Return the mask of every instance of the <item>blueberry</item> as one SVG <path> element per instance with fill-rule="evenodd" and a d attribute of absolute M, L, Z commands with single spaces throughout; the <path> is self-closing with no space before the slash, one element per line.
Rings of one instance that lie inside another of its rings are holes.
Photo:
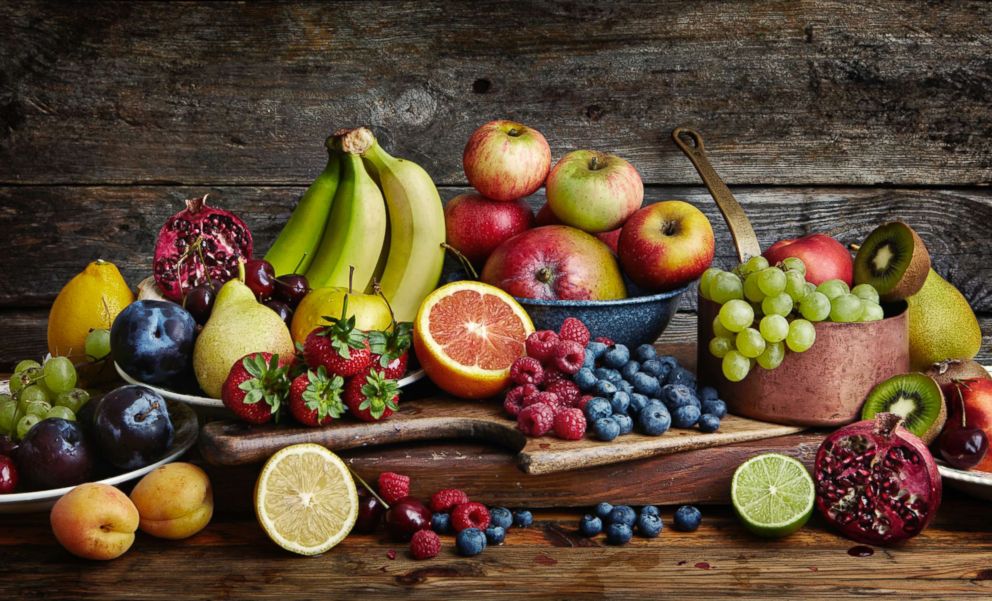
<path fill-rule="evenodd" d="M 710 386 L 702 386 L 698 391 L 698 396 L 700 399 L 702 401 L 719 399 L 719 393 L 714 387 Z"/>
<path fill-rule="evenodd" d="M 598 380 L 593 390 L 594 393 L 603 397 L 611 397 L 618 389 L 614 383 L 607 380 Z"/>
<path fill-rule="evenodd" d="M 612 405 L 606 398 L 598 397 L 594 397 L 587 402 L 585 409 L 585 414 L 589 422 L 594 422 L 599 419 L 606 418 L 612 415 Z"/>
<path fill-rule="evenodd" d="M 483 552 L 487 545 L 487 540 L 485 534 L 477 528 L 467 528 L 456 534 L 456 545 L 459 554 L 465 556 L 474 556 Z"/>
<path fill-rule="evenodd" d="M 594 375 L 593 370 L 587 367 L 583 367 L 574 375 L 573 380 L 582 392 L 588 392 L 594 388 L 598 380 L 596 376 Z"/>
<path fill-rule="evenodd" d="M 446 534 L 451 531 L 450 516 L 449 514 L 440 512 L 432 514 L 431 525 L 431 529 L 438 534 Z"/>
<path fill-rule="evenodd" d="M 623 391 L 618 391 L 612 395 L 611 400 L 612 414 L 616 415 L 619 414 L 625 415 L 627 414 L 630 402 L 630 395 Z"/>
<path fill-rule="evenodd" d="M 620 433 L 620 425 L 611 417 L 596 419 L 593 425 L 596 436 L 602 441 L 613 441 Z"/>
<path fill-rule="evenodd" d="M 676 367 L 668 376 L 665 383 L 672 384 L 680 384 L 688 386 L 690 389 L 695 390 L 696 386 L 696 379 L 693 373 L 681 367 Z"/>
<path fill-rule="evenodd" d="M 659 516 L 660 514 L 658 507 L 653 505 L 647 505 L 642 507 L 640 511 L 640 515 L 650 515 Z"/>
<path fill-rule="evenodd" d="M 505 539 L 506 531 L 504 527 L 491 525 L 485 529 L 485 537 L 487 541 L 487 544 L 498 545 L 502 544 Z"/>
<path fill-rule="evenodd" d="M 675 385 L 669 384 L 662 387 L 660 397 L 670 412 L 674 412 L 677 408 L 692 405 L 697 405 L 698 401 L 691 389 L 683 385 Z"/>
<path fill-rule="evenodd" d="M 512 514 L 509 509 L 502 507 L 494 507 L 489 510 L 490 514 L 490 525 L 499 526 L 505 529 L 511 528 L 513 521 Z"/>
<path fill-rule="evenodd" d="M 661 389 L 658 379 L 645 372 L 638 372 L 634 377 L 632 381 L 635 391 L 650 397 L 657 396 Z"/>
<path fill-rule="evenodd" d="M 611 524 L 624 524 L 632 528 L 636 520 L 636 512 L 629 506 L 621 505 L 614 507 L 610 514 L 608 522 Z"/>
<path fill-rule="evenodd" d="M 580 533 L 585 537 L 590 538 L 602 532 L 603 526 L 601 518 L 593 515 L 586 514 L 580 521 L 579 528 Z"/>
<path fill-rule="evenodd" d="M 677 530 L 689 532 L 694 531 L 699 527 L 702 517 L 700 510 L 693 506 L 681 506 L 676 511 L 674 515 L 673 524 Z"/>
<path fill-rule="evenodd" d="M 663 404 L 659 402 L 651 402 L 645 406 L 638 416 L 638 425 L 639 429 L 643 434 L 655 436 L 665 433 L 671 425 L 672 420 L 670 414 Z"/>
<path fill-rule="evenodd" d="M 599 368 L 594 368 L 593 372 L 597 379 L 602 380 L 609 380 L 609 376 L 611 371 L 613 371 L 608 368 L 604 367 L 597 367 Z"/>
<path fill-rule="evenodd" d="M 663 527 L 661 519 L 658 515 L 644 514 L 642 512 L 637 521 L 637 526 L 639 534 L 646 538 L 654 538 L 660 535 Z"/>
<path fill-rule="evenodd" d="M 619 435 L 625 435 L 630 433 L 633 429 L 633 420 L 629 415 L 623 414 L 616 414 L 611 417 L 617 422 L 620 429 Z"/>
<path fill-rule="evenodd" d="M 643 361 L 640 368 L 642 372 L 646 373 L 654 377 L 662 377 L 665 373 L 663 363 L 656 359 L 652 359 Z"/>
<path fill-rule="evenodd" d="M 619 391 L 627 392 L 627 394 L 631 394 L 635 392 L 634 388 L 630 382 L 626 380 L 621 380 L 617 386 Z"/>
<path fill-rule="evenodd" d="M 584 352 L 584 358 L 583 362 L 582 367 L 591 369 L 595 368 L 595 364 L 596 358 L 592 351 L 587 348 Z"/>
<path fill-rule="evenodd" d="M 625 345 L 617 344 L 607 350 L 603 357 L 604 362 L 608 368 L 620 369 L 630 358 L 629 350 Z"/>
<path fill-rule="evenodd" d="M 617 369 L 608 369 L 606 371 L 606 379 L 615 385 L 619 385 L 623 381 L 623 377 Z"/>
<path fill-rule="evenodd" d="M 702 409 L 703 413 L 712 415 L 720 419 L 726 416 L 727 412 L 727 407 L 725 402 L 720 399 L 704 399 L 702 402 Z"/>
<path fill-rule="evenodd" d="M 642 344 L 635 349 L 634 353 L 634 357 L 638 360 L 642 362 L 654 359 L 657 357 L 657 352 L 654 346 L 650 344 Z"/>
<path fill-rule="evenodd" d="M 634 392 L 636 393 L 630 394 L 630 402 L 628 410 L 628 413 L 635 416 L 640 413 L 640 412 L 649 401 L 648 397 L 642 394 Z"/>
<path fill-rule="evenodd" d="M 679 367 L 678 361 L 675 357 L 668 355 L 657 357 L 657 360 L 662 363 L 664 371 L 668 373 Z"/>
<path fill-rule="evenodd" d="M 606 539 L 608 544 L 615 545 L 623 545 L 629 542 L 632 537 L 632 530 L 630 526 L 626 524 L 612 524 L 608 526 Z"/>
<path fill-rule="evenodd" d="M 721 422 L 720 418 L 708 413 L 700 416 L 697 423 L 701 432 L 708 433 L 716 432 L 720 428 Z"/>
<path fill-rule="evenodd" d="M 533 522 L 533 517 L 531 512 L 527 510 L 519 510 L 514 512 L 513 513 L 513 521 L 515 527 L 524 528 L 531 526 Z"/>
<path fill-rule="evenodd" d="M 701 413 L 699 409 L 693 405 L 688 405 L 676 408 L 671 414 L 672 418 L 672 425 L 677 428 L 690 428 L 696 424 L 700 419 Z"/>
<path fill-rule="evenodd" d="M 608 518 L 613 509 L 613 507 L 610 503 L 602 502 L 596 505 L 595 512 L 596 516 L 603 520 L 608 520 Z"/>
<path fill-rule="evenodd" d="M 640 372 L 640 364 L 636 361 L 631 360 L 626 363 L 620 370 L 621 375 L 624 380 L 631 381 L 636 373 Z"/>
<path fill-rule="evenodd" d="M 591 350 L 595 359 L 600 359 L 606 351 L 608 347 L 604 344 L 600 342 L 592 341 L 587 346 L 587 350 Z"/>

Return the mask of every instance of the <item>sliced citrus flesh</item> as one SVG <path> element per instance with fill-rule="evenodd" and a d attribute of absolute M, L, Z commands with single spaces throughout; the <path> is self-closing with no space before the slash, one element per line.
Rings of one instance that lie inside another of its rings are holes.
<path fill-rule="evenodd" d="M 419 309 L 414 328 L 414 344 L 418 360 L 430 379 L 446 392 L 462 398 L 486 398 L 496 394 L 508 385 L 510 367 L 516 359 L 526 354 L 525 340 L 535 330 L 532 321 L 521 305 L 507 293 L 491 285 L 472 281 L 459 281 L 442 286 L 427 296 Z"/>
<path fill-rule="evenodd" d="M 357 489 L 348 469 L 339 457 L 320 445 L 307 443 L 294 445 L 281 449 L 266 462 L 256 484 L 254 498 L 256 515 L 260 525 L 275 543 L 286 550 L 303 555 L 316 555 L 326 552 L 344 539 L 354 526 L 358 513 Z"/>
<path fill-rule="evenodd" d="M 793 533 L 805 524 L 811 516 L 815 500 L 815 492 L 813 479 L 802 463 L 791 457 L 775 453 L 767 453 L 753 457 L 738 467 L 733 476 L 731 488 L 732 504 L 739 518 L 751 532 L 763 537 L 780 537 Z"/>

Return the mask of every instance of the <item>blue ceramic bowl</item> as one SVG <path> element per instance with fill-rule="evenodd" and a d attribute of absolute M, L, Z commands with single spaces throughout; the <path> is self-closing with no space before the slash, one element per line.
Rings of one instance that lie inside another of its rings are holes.
<path fill-rule="evenodd" d="M 603 336 L 632 348 L 645 343 L 653 343 L 665 329 L 678 308 L 681 297 L 692 283 L 678 289 L 654 295 L 634 296 L 623 299 L 607 301 L 560 300 L 544 300 L 516 297 L 531 317 L 537 330 L 548 329 L 558 331 L 565 318 L 576 317 L 585 323 L 590 330 L 592 338 Z"/>

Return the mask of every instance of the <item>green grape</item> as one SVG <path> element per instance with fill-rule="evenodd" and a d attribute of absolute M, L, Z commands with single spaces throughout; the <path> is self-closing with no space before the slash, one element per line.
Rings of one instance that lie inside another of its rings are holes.
<path fill-rule="evenodd" d="M 769 267 L 769 262 L 762 256 L 758 255 L 750 258 L 738 267 L 738 270 L 741 276 L 745 278 L 749 275 L 760 271 Z"/>
<path fill-rule="evenodd" d="M 860 321 L 864 312 L 863 302 L 860 298 L 852 294 L 844 294 L 832 300 L 832 307 L 830 313 L 830 317 L 832 321 L 840 323 L 850 323 Z"/>
<path fill-rule="evenodd" d="M 870 301 L 878 304 L 880 299 L 877 291 L 870 283 L 857 284 L 851 291 L 851 294 L 855 295 L 863 300 Z"/>
<path fill-rule="evenodd" d="M 16 436 L 18 439 L 22 439 L 26 436 L 33 426 L 41 421 L 40 417 L 32 414 L 28 414 L 19 419 L 16 425 Z"/>
<path fill-rule="evenodd" d="M 762 312 L 766 315 L 777 315 L 786 316 L 790 314 L 794 307 L 794 302 L 792 297 L 788 293 L 783 293 L 773 296 L 769 296 L 765 298 L 761 305 Z"/>
<path fill-rule="evenodd" d="M 885 317 L 883 308 L 877 303 L 865 300 L 867 301 L 863 301 L 864 309 L 861 319 L 862 322 L 877 321 L 882 319 Z"/>
<path fill-rule="evenodd" d="M 28 369 L 33 367 L 40 368 L 41 364 L 38 362 L 30 359 L 26 359 L 21 361 L 16 365 L 13 373 L 17 374 L 27 370 Z"/>
<path fill-rule="evenodd" d="M 743 285 L 740 279 L 734 274 L 727 272 L 723 272 L 714 277 L 709 289 L 711 300 L 719 304 L 723 304 L 730 300 L 743 298 Z"/>
<path fill-rule="evenodd" d="M 816 333 L 815 328 L 812 323 L 804 319 L 796 319 L 791 322 L 788 334 L 785 341 L 790 350 L 801 353 L 809 349 L 815 341 Z"/>
<path fill-rule="evenodd" d="M 786 277 L 784 272 L 780 269 L 774 267 L 770 267 L 758 272 L 758 286 L 763 293 L 767 296 L 772 296 L 780 294 L 785 290 L 786 284 Z"/>
<path fill-rule="evenodd" d="M 11 434 L 13 431 L 16 423 L 17 403 L 13 399 L 0 402 L 0 434 Z"/>
<path fill-rule="evenodd" d="M 86 336 L 84 349 L 88 359 L 96 361 L 101 360 L 109 356 L 111 350 L 110 345 L 110 330 L 101 328 L 92 330 Z M 704 273 L 704 279 L 706 274 Z"/>
<path fill-rule="evenodd" d="M 806 319 L 813 322 L 824 321 L 829 317 L 831 309 L 831 304 L 830 299 L 820 292 L 813 292 L 801 301 L 799 307 L 800 314 Z"/>
<path fill-rule="evenodd" d="M 729 351 L 734 350 L 734 344 L 731 338 L 727 337 L 718 336 L 711 339 L 708 346 L 710 352 L 714 357 L 722 359 Z"/>
<path fill-rule="evenodd" d="M 783 361 L 785 354 L 785 345 L 781 342 L 773 342 L 767 344 L 764 352 L 756 358 L 756 362 L 763 368 L 767 370 L 771 370 L 777 368 Z"/>
<path fill-rule="evenodd" d="M 817 286 L 811 282 L 807 281 L 805 285 L 806 289 L 806 295 L 812 294 L 813 292 L 817 291 Z"/>
<path fill-rule="evenodd" d="M 8 401 L 16 401 L 12 395 L 5 393 L 0 393 L 0 404 L 1 404 Z"/>
<path fill-rule="evenodd" d="M 750 301 L 756 303 L 760 303 L 765 297 L 765 295 L 758 286 L 757 281 L 758 276 L 755 273 L 748 275 L 743 284 L 743 293 L 745 298 Z"/>
<path fill-rule="evenodd" d="M 750 304 L 745 301 L 736 299 L 729 301 L 722 306 L 718 316 L 723 326 L 731 332 L 739 332 L 752 324 L 754 317 L 754 312 Z"/>
<path fill-rule="evenodd" d="M 11 395 L 16 395 L 22 390 L 36 381 L 41 375 L 41 367 L 29 367 L 23 371 L 13 375 L 9 382 L 9 387 Z"/>
<path fill-rule="evenodd" d="M 43 401 L 32 401 L 24 405 L 22 413 L 28 415 L 36 415 L 43 418 L 53 406 L 48 403 Z"/>
<path fill-rule="evenodd" d="M 23 405 L 33 402 L 43 402 L 48 403 L 50 400 L 46 391 L 39 386 L 35 384 L 22 389 L 18 395 L 18 401 Z"/>
<path fill-rule="evenodd" d="M 770 343 L 775 343 L 780 342 L 785 339 L 789 331 L 789 323 L 787 319 L 780 315 L 769 315 L 761 319 L 759 326 L 759 331 L 764 340 Z"/>
<path fill-rule="evenodd" d="M 785 293 L 789 295 L 795 302 L 799 302 L 808 295 L 809 291 L 806 286 L 807 283 L 802 274 L 797 271 L 788 271 L 786 274 L 786 286 Z"/>
<path fill-rule="evenodd" d="M 70 421 L 76 421 L 76 414 L 70 409 L 63 406 L 53 406 L 48 411 L 43 419 L 56 418 L 64 419 Z"/>
<path fill-rule="evenodd" d="M 831 301 L 842 294 L 848 294 L 850 291 L 847 285 L 844 281 L 838 279 L 826 280 L 817 287 L 817 291 L 828 297 Z"/>
<path fill-rule="evenodd" d="M 765 350 L 765 341 L 758 330 L 749 327 L 738 333 L 736 339 L 736 346 L 738 351 L 747 358 L 755 358 Z"/>
<path fill-rule="evenodd" d="M 48 390 L 56 394 L 72 390 L 75 386 L 77 379 L 77 373 L 71 361 L 68 357 L 60 356 L 49 358 L 43 366 L 44 382 Z"/>
<path fill-rule="evenodd" d="M 725 337 L 730 338 L 734 336 L 734 332 L 732 332 L 724 327 L 720 320 L 719 315 L 716 317 L 714 317 L 712 329 L 715 336 L 720 337 Z"/>
<path fill-rule="evenodd" d="M 787 257 L 781 261 L 781 265 L 784 270 L 797 272 L 803 276 L 806 274 L 806 267 L 804 262 L 797 257 Z"/>
<path fill-rule="evenodd" d="M 751 364 L 751 360 L 735 350 L 731 350 L 722 358 L 722 371 L 727 380 L 734 382 L 738 382 L 744 379 L 750 370 Z"/>
<path fill-rule="evenodd" d="M 83 389 L 76 388 L 68 392 L 60 393 L 55 400 L 56 405 L 65 407 L 73 411 L 73 413 L 78 413 L 85 404 L 89 401 L 90 397 L 89 393 Z"/>

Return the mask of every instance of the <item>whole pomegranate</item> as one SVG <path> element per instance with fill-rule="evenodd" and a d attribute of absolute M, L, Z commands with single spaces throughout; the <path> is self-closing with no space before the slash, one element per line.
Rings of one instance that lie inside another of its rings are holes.
<path fill-rule="evenodd" d="M 899 425 L 902 418 L 890 413 L 880 413 L 872 420 L 861 421 L 841 428 L 829 436 L 817 450 L 814 468 L 817 506 L 828 522 L 850 539 L 866 544 L 887 545 L 900 542 L 919 534 L 935 516 L 941 500 L 941 478 L 932 456 L 923 441 Z"/>
<path fill-rule="evenodd" d="M 253 246 L 252 235 L 245 223 L 233 213 L 207 205 L 205 196 L 186 200 L 186 208 L 169 218 L 160 229 L 156 245 L 153 264 L 153 275 L 158 286 L 167 299 L 180 303 L 185 293 L 191 289 L 212 279 L 225 283 L 238 275 L 238 260 L 252 258 Z"/>

